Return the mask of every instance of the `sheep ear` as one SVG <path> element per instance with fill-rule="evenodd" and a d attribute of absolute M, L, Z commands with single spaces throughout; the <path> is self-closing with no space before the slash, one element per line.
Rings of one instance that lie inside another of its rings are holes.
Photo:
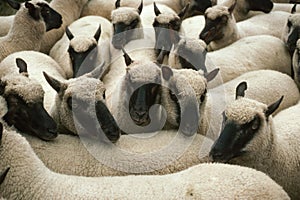
<path fill-rule="evenodd" d="M 291 10 L 291 14 L 294 14 L 296 12 L 296 8 L 297 4 L 295 3 Z"/>
<path fill-rule="evenodd" d="M 237 0 L 234 0 L 233 4 L 228 8 L 228 11 L 231 15 L 237 3 Z"/>
<path fill-rule="evenodd" d="M 69 40 L 71 40 L 75 37 L 74 36 L 68 27 L 66 27 L 66 34 Z"/>
<path fill-rule="evenodd" d="M 188 3 L 180 12 L 178 15 L 182 21 L 184 19 L 184 15 L 185 16 L 190 4 Z"/>
<path fill-rule="evenodd" d="M 16 62 L 17 66 L 19 69 L 19 73 L 28 73 L 27 68 L 27 64 L 24 60 L 20 58 L 16 58 Z"/>
<path fill-rule="evenodd" d="M 215 78 L 219 72 L 219 70 L 221 69 L 217 68 L 208 73 L 205 73 L 204 76 L 206 78 L 207 82 L 209 82 Z"/>
<path fill-rule="evenodd" d="M 169 81 L 169 79 L 173 76 L 173 72 L 171 68 L 167 66 L 163 66 L 161 67 L 162 73 L 163 78 L 167 81 Z"/>
<path fill-rule="evenodd" d="M 155 15 L 157 16 L 161 14 L 161 13 L 157 6 L 155 2 L 153 2 Z"/>
<path fill-rule="evenodd" d="M 11 0 L 6 0 L 9 5 L 14 9 L 19 10 L 21 6 L 22 5 L 18 2 Z"/>
<path fill-rule="evenodd" d="M 45 72 L 43 72 L 43 74 L 45 78 L 51 87 L 58 93 L 63 90 L 63 83 L 62 83 L 49 75 Z"/>
<path fill-rule="evenodd" d="M 245 90 L 247 90 L 247 83 L 244 81 L 242 82 L 237 86 L 236 91 L 236 99 L 239 97 L 244 97 L 245 95 Z"/>
<path fill-rule="evenodd" d="M 266 117 L 268 117 L 273 113 L 274 113 L 281 103 L 284 97 L 285 96 L 281 96 L 281 98 L 274 103 L 268 106 L 268 107 L 265 113 Z"/>
<path fill-rule="evenodd" d="M 0 175 L 0 183 L 1 185 L 4 181 L 10 169 L 10 167 L 7 167 L 7 169 L 3 171 Z"/>
<path fill-rule="evenodd" d="M 128 66 L 133 63 L 133 61 L 127 53 L 123 47 L 121 48 L 122 50 L 125 61 L 127 67 Z"/>
<path fill-rule="evenodd" d="M 90 78 L 100 79 L 102 76 L 103 75 L 105 62 L 104 61 L 92 71 L 87 74 L 87 76 L 92 77 Z"/>
<path fill-rule="evenodd" d="M 141 2 L 138 8 L 138 12 L 140 15 L 143 9 L 143 0 L 141 0 Z"/>
<path fill-rule="evenodd" d="M 0 144 L 1 144 L 3 133 L 3 125 L 0 121 Z M 0 184 L 1 184 L 1 183 L 0 182 Z"/>
<path fill-rule="evenodd" d="M 101 35 L 101 24 L 99 24 L 99 26 L 94 36 L 95 40 L 98 42 L 99 39 Z"/>
<path fill-rule="evenodd" d="M 28 9 L 29 13 L 33 19 L 38 20 L 40 19 L 39 10 L 36 8 L 35 7 L 33 4 L 27 1 L 25 3 L 25 7 Z"/>
<path fill-rule="evenodd" d="M 165 50 L 165 49 L 163 46 L 156 60 L 158 64 L 162 64 L 165 56 L 166 55 Z"/>
<path fill-rule="evenodd" d="M 117 0 L 115 3 L 115 7 L 116 9 L 120 7 L 120 0 Z"/>

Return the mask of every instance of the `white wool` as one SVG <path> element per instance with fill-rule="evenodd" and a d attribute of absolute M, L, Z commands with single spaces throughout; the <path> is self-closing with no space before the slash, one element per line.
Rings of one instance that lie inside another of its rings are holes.
<path fill-rule="evenodd" d="M 198 40 L 199 36 L 200 33 L 203 29 L 205 25 L 205 20 L 204 15 L 197 15 L 199 16 L 195 16 L 187 18 L 182 21 L 182 29 L 184 33 L 186 33 L 185 37 L 186 36 L 188 38 L 193 38 Z M 205 46 L 207 45 L 204 42 Z"/>
<path fill-rule="evenodd" d="M 83 36 L 79 36 L 76 41 L 72 40 L 70 42 L 70 46 L 72 46 L 75 51 L 78 52 L 78 53 L 87 51 L 92 45 L 97 45 L 97 41 L 93 38 L 87 38 Z"/>
<path fill-rule="evenodd" d="M 127 25 L 129 25 L 133 20 L 138 19 L 140 18 L 139 14 L 136 8 L 124 7 L 120 7 L 117 9 L 112 11 L 111 18 L 111 22 L 114 24 L 122 22 L 126 24 Z"/>
<path fill-rule="evenodd" d="M 157 22 L 162 24 L 166 24 L 173 20 L 180 20 L 180 19 L 177 14 L 171 13 L 161 13 L 159 16 L 155 17 L 155 18 Z"/>
<path fill-rule="evenodd" d="M 205 11 L 205 15 L 208 19 L 213 20 L 214 20 L 219 17 L 226 16 L 230 16 L 230 14 L 228 10 L 228 7 L 221 5 L 216 5 L 211 8 L 209 8 Z"/>
<path fill-rule="evenodd" d="M 56 173 L 49 170 L 35 154 L 25 138 L 14 132 L 5 130 L 2 139 L 2 146 L 0 150 L 0 155 L 1 159 L 0 168 L 3 169 L 9 166 L 11 168 L 3 184 L 0 188 L 1 195 L 6 198 L 39 199 L 51 198 L 62 199 L 96 199 L 100 197 L 104 199 L 112 198 L 123 199 L 183 199 L 187 198 L 204 199 L 232 199 L 236 198 L 243 199 L 259 198 L 260 199 L 279 199 L 284 200 L 289 198 L 279 185 L 264 174 L 255 170 L 238 166 L 219 164 L 203 164 L 195 166 L 177 173 L 159 176 L 152 175 L 150 176 L 134 175 L 123 177 L 85 177 L 66 175 Z M 22 183 L 22 180 L 26 180 L 26 184 Z"/>
<path fill-rule="evenodd" d="M 84 6 L 88 1 L 89 0 L 51 0 L 50 5 L 51 7 L 61 14 L 63 19 L 62 18 L 63 23 L 59 29 L 57 29 L 47 32 L 44 37 L 42 43 L 41 49 L 40 51 L 44 53 L 49 54 L 49 53 L 51 49 L 55 44 L 61 38 L 65 32 L 65 28 L 71 24 L 71 23 L 79 18 L 82 10 Z"/>
<path fill-rule="evenodd" d="M 8 34 L 9 31 L 11 26 L 12 26 L 15 15 L 10 15 L 12 16 L 0 16 L 0 27 L 1 25 L 0 33 L 0 37 L 2 37 Z"/>

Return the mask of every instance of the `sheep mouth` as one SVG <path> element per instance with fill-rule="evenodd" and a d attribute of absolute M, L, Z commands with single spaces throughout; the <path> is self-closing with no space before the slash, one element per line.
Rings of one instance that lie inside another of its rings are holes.
<path fill-rule="evenodd" d="M 216 33 L 217 35 L 217 29 L 214 27 L 209 30 L 205 32 L 201 32 L 199 38 L 199 39 L 203 40 L 206 44 L 208 44 L 214 40 L 215 38 Z"/>

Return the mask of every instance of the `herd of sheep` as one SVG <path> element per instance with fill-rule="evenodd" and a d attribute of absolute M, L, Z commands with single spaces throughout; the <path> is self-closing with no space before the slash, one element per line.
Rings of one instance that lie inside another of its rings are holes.
<path fill-rule="evenodd" d="M 31 0 L 21 3 L 11 0 L 5 0 L 16 12 L 15 16 L 0 16 L 0 199 L 232 199 L 300 199 L 300 82 L 300 10 L 297 6 L 298 1 L 278 0 L 70 0 Z"/>

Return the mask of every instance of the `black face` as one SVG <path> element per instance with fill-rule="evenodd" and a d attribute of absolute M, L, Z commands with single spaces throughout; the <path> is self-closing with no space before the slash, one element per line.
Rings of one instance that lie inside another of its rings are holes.
<path fill-rule="evenodd" d="M 235 123 L 224 118 L 222 131 L 219 137 L 213 146 L 210 152 L 210 156 L 212 157 L 215 162 L 227 162 L 233 158 L 243 155 L 243 154 L 247 152 L 243 151 L 246 146 L 254 137 L 260 127 L 261 121 L 259 116 L 255 116 L 253 120 L 248 123 L 241 125 Z"/>
<path fill-rule="evenodd" d="M 294 27 L 292 30 L 292 24 L 290 20 L 289 19 L 287 23 L 288 31 L 288 37 L 287 44 L 286 44 L 290 53 L 291 57 L 292 56 L 296 48 L 296 44 L 298 39 L 300 35 L 299 27 Z"/>
<path fill-rule="evenodd" d="M 151 120 L 149 114 L 149 109 L 155 104 L 160 102 L 158 102 L 158 98 L 160 91 L 160 87 L 158 84 L 150 83 L 151 84 L 146 84 L 142 86 L 135 90 L 129 100 L 129 112 L 132 119 L 136 125 L 142 126 L 146 126 L 150 124 Z"/>
<path fill-rule="evenodd" d="M 98 51 L 97 45 L 93 45 L 85 52 L 77 52 L 71 47 L 70 46 L 68 50 L 72 64 L 73 70 L 73 77 L 78 77 L 84 74 L 92 71 L 96 66 Z"/>
<path fill-rule="evenodd" d="M 112 43 L 115 48 L 120 49 L 130 41 L 133 33 L 131 30 L 136 29 L 139 23 L 139 19 L 135 19 L 128 25 L 122 22 L 114 24 L 113 25 L 113 36 Z"/>
<path fill-rule="evenodd" d="M 8 111 L 6 115 L 2 118 L 9 124 L 7 125 L 16 127 L 19 131 L 33 135 L 38 137 L 44 140 L 51 140 L 57 137 L 57 125 L 44 108 L 42 102 L 38 103 L 26 103 L 21 97 L 13 95 L 9 95 L 5 98 L 7 102 Z"/>
<path fill-rule="evenodd" d="M 54 9 L 50 8 L 47 4 L 41 3 L 36 4 L 39 5 L 41 8 L 41 15 L 43 18 L 45 22 L 46 26 L 46 31 L 50 31 L 50 30 L 59 28 L 62 24 L 62 16 L 57 12 Z"/>
<path fill-rule="evenodd" d="M 208 44 L 212 41 L 214 41 L 222 39 L 224 35 L 222 32 L 222 28 L 227 24 L 228 18 L 229 17 L 225 16 L 218 17 L 214 20 L 208 19 L 205 15 L 205 26 L 201 33 L 200 32 L 199 38 L 203 40 L 207 44 Z"/>
<path fill-rule="evenodd" d="M 255 11 L 261 11 L 267 13 L 271 12 L 271 11 L 273 7 L 273 2 L 270 0 L 248 0 L 249 8 L 250 10 Z"/>
<path fill-rule="evenodd" d="M 206 52 L 194 52 L 189 49 L 191 48 L 187 48 L 184 46 L 180 46 L 178 50 L 179 61 L 182 67 L 188 69 L 193 69 L 198 71 L 200 69 L 204 72 L 206 73 L 207 71 L 205 63 L 206 57 Z"/>
<path fill-rule="evenodd" d="M 190 6 L 185 16 L 185 18 L 186 18 L 198 15 L 202 15 L 206 12 L 205 11 L 208 7 L 212 7 L 212 5 L 211 0 L 192 0 L 190 4 Z"/>
<path fill-rule="evenodd" d="M 85 130 L 83 134 L 93 138 L 101 139 L 99 140 L 104 141 L 108 140 L 114 143 L 119 139 L 120 135 L 120 130 L 110 112 L 104 103 L 100 101 L 95 102 L 95 108 L 97 120 L 92 114 L 89 113 L 89 109 L 90 105 L 86 102 L 82 101 L 82 100 L 70 97 L 67 101 L 68 107 L 72 110 L 75 117 L 77 121 Z"/>
<path fill-rule="evenodd" d="M 177 44 L 179 42 L 180 38 L 178 33 L 180 29 L 182 20 L 173 20 L 166 24 L 162 24 L 155 20 L 153 24 L 153 28 L 154 26 L 156 40 L 155 45 L 156 54 L 159 55 L 162 48 L 163 49 L 167 52 L 166 55 L 168 55 L 171 49 L 173 44 Z"/>

